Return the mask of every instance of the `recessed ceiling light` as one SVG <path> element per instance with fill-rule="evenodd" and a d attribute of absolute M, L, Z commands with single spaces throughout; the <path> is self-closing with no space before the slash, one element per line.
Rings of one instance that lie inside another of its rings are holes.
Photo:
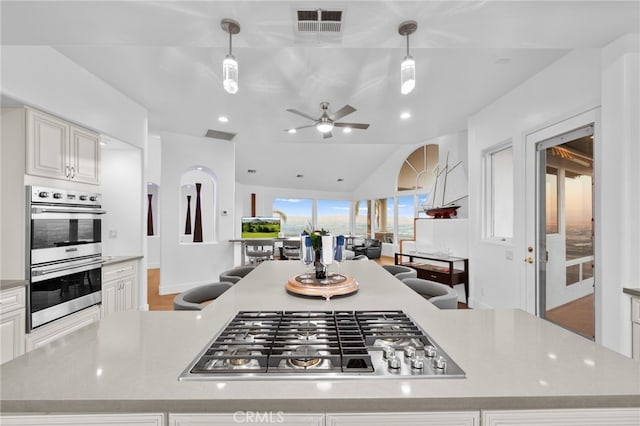
<path fill-rule="evenodd" d="M 197 170 L 203 170 L 203 168 L 201 167 L 196 167 Z"/>
<path fill-rule="evenodd" d="M 255 169 L 248 169 L 247 172 L 251 174 L 257 173 L 256 172 L 257 170 Z"/>
<path fill-rule="evenodd" d="M 344 133 L 351 133 L 352 131 L 353 130 L 349 127 L 345 127 L 343 130 Z"/>
<path fill-rule="evenodd" d="M 294 134 L 298 131 L 294 128 L 291 129 L 290 130 L 289 128 L 288 133 L 293 134 Z"/>
<path fill-rule="evenodd" d="M 402 113 L 401 113 L 400 117 L 401 119 L 405 119 L 405 120 L 411 117 L 411 114 L 408 112 L 404 112 Z"/>
<path fill-rule="evenodd" d="M 218 119 L 218 121 L 225 123 L 227 123 L 229 121 L 228 117 L 224 116 L 219 116 Z"/>

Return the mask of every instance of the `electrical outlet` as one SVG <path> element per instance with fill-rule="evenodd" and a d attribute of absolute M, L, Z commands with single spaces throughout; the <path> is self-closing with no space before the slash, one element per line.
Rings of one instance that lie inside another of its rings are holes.
<path fill-rule="evenodd" d="M 109 232 L 109 238 L 117 238 L 117 230 L 115 229 L 110 229 Z"/>
<path fill-rule="evenodd" d="M 228 215 L 228 211 L 226 210 L 222 210 L 221 212 L 221 216 L 226 216 Z"/>
<path fill-rule="evenodd" d="M 505 259 L 508 260 L 513 260 L 513 251 L 511 250 L 506 250 L 505 253 Z"/>

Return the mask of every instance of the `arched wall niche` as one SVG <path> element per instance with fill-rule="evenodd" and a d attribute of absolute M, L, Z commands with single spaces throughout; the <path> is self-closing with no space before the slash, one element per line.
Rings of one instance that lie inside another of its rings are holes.
<path fill-rule="evenodd" d="M 218 183 L 215 173 L 210 169 L 204 166 L 197 165 L 188 169 L 182 174 L 180 179 L 179 202 L 180 209 L 179 240 L 182 244 L 199 243 L 209 243 L 216 242 L 218 233 L 216 215 L 218 204 Z M 201 226 L 201 239 L 198 231 L 197 226 Z M 200 185 L 199 195 L 196 187 Z M 198 214 L 198 197 L 200 213 Z M 200 224 L 197 223 L 199 215 Z"/>

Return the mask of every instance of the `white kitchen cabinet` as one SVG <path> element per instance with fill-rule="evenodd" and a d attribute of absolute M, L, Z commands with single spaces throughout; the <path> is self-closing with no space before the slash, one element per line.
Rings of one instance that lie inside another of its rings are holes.
<path fill-rule="evenodd" d="M 224 426 L 240 424 L 275 424 L 287 426 L 325 426 L 325 417 L 323 413 L 289 413 L 278 411 L 237 411 L 233 413 L 223 413 L 219 414 L 207 413 L 169 413 L 169 426 Z"/>
<path fill-rule="evenodd" d="M 45 345 L 99 320 L 100 320 L 100 307 L 96 305 L 72 314 L 37 328 L 30 333 L 26 335 L 26 350 L 27 352 Z"/>
<path fill-rule="evenodd" d="M 165 417 L 164 413 L 131 413 L 129 414 L 76 414 L 18 415 L 1 415 L 0 422 L 3 426 L 61 426 L 65 425 L 110 426 L 165 426 Z"/>
<path fill-rule="evenodd" d="M 102 273 L 102 318 L 106 317 L 114 313 L 134 309 L 135 305 L 135 296 L 137 289 L 137 260 L 132 260 L 103 266 Z"/>
<path fill-rule="evenodd" d="M 640 360 L 640 297 L 632 297 L 631 300 L 632 329 L 632 357 L 635 359 Z"/>
<path fill-rule="evenodd" d="M 25 309 L 25 287 L 17 287 L 0 292 L 0 364 L 11 360 L 25 353 L 25 320 L 26 316 Z"/>
<path fill-rule="evenodd" d="M 543 410 L 518 410 L 482 411 L 482 426 L 614 426 L 638 426 L 640 422 L 640 408 L 604 408 L 602 409 L 565 409 Z"/>
<path fill-rule="evenodd" d="M 415 426 L 480 426 L 480 415 L 479 411 L 461 411 L 459 412 L 418 412 L 380 413 L 338 413 L 326 415 L 326 426 L 373 426 L 377 425 L 382 426 L 392 425 Z"/>
<path fill-rule="evenodd" d="M 26 173 L 32 175 L 92 184 L 100 184 L 100 168 L 101 152 L 99 135 L 86 129 L 81 128 L 49 114 L 27 108 L 26 113 Z"/>

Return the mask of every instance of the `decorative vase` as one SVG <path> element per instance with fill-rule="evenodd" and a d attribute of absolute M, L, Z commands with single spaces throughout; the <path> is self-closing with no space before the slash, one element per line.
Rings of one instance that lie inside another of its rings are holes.
<path fill-rule="evenodd" d="M 322 253 L 321 249 L 315 249 L 315 260 L 314 264 L 315 268 L 315 275 L 316 279 L 320 280 L 321 279 L 326 279 L 327 274 L 326 276 L 327 267 L 321 261 L 322 257 Z"/>
<path fill-rule="evenodd" d="M 196 189 L 196 197 L 195 218 L 193 238 L 193 242 L 202 242 L 203 240 L 202 220 L 201 213 L 201 205 L 200 194 L 202 183 L 195 183 Z"/>
<path fill-rule="evenodd" d="M 152 205 L 152 194 L 148 194 L 148 202 L 147 223 L 147 235 L 149 236 L 153 236 L 154 234 L 153 220 Z"/>
<path fill-rule="evenodd" d="M 190 207 L 191 195 L 186 195 L 187 201 L 186 221 L 185 228 L 185 235 L 187 235 L 191 234 L 191 222 Z"/>

